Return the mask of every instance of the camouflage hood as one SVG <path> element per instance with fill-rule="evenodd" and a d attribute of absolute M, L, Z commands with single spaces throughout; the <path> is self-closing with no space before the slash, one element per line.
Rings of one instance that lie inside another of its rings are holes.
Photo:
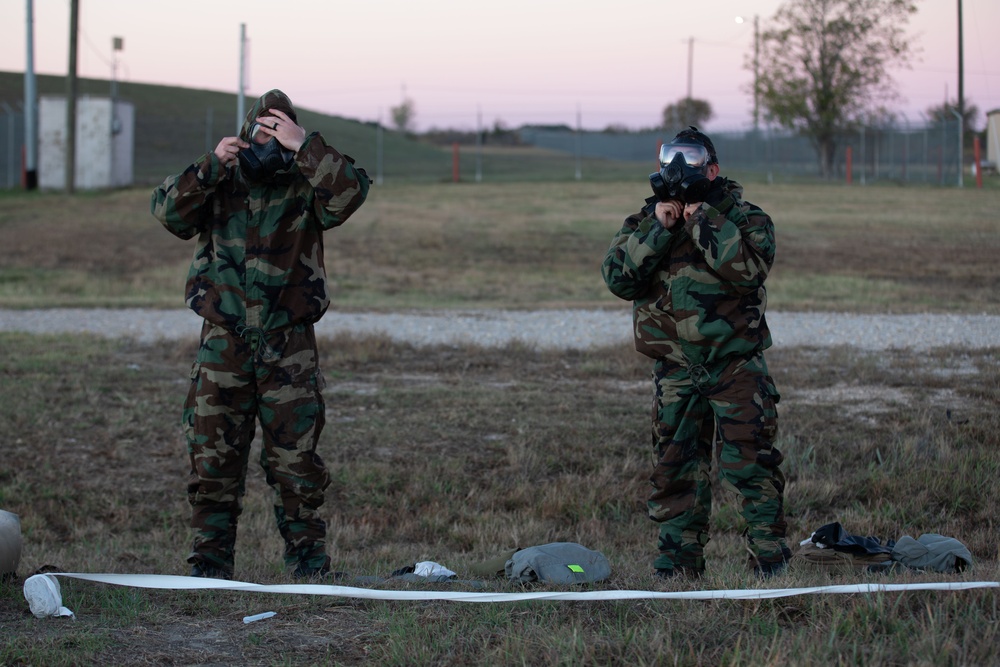
<path fill-rule="evenodd" d="M 258 98 L 247 114 L 240 131 L 239 137 L 245 141 L 250 141 L 249 129 L 261 115 L 268 115 L 269 109 L 277 109 L 287 114 L 291 119 L 297 123 L 297 115 L 288 96 L 279 89 L 272 89 Z"/>

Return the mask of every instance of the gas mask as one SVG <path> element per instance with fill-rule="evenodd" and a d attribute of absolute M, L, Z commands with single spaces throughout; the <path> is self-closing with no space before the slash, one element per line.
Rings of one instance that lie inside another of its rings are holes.
<path fill-rule="evenodd" d="M 649 175 L 652 190 L 659 201 L 678 200 L 686 204 L 705 201 L 711 187 L 711 181 L 706 174 L 710 157 L 706 148 L 697 144 L 676 144 L 672 143 L 661 146 L 659 158 L 661 170 Z"/>
<path fill-rule="evenodd" d="M 249 181 L 261 183 L 273 181 L 277 172 L 288 169 L 293 163 L 294 153 L 281 145 L 275 137 L 271 137 L 268 141 L 262 144 L 255 142 L 254 138 L 259 128 L 259 124 L 254 124 L 250 129 L 249 147 L 238 152 L 238 159 L 242 173 Z"/>

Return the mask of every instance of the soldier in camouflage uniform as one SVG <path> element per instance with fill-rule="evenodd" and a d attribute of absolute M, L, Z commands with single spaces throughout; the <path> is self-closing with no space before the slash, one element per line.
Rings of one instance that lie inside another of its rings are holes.
<path fill-rule="evenodd" d="M 171 233 L 183 239 L 199 237 L 185 287 L 187 305 L 204 319 L 200 345 L 182 418 L 191 464 L 188 495 L 192 508 L 193 548 L 188 560 L 194 576 L 232 578 L 237 524 L 241 512 L 251 443 L 259 420 L 263 444 L 259 461 L 274 492 L 274 513 L 285 544 L 284 561 L 297 577 L 327 574 L 331 564 L 325 548 L 326 526 L 319 513 L 330 477 L 315 447 L 325 422 L 322 378 L 313 326 L 330 304 L 323 258 L 323 232 L 344 223 L 364 202 L 371 184 L 366 174 L 316 133 L 306 135 L 286 94 L 274 89 L 261 97 L 249 112 L 238 137 L 225 137 L 215 149 L 154 190 L 150 210 Z"/>
<path fill-rule="evenodd" d="M 688 203 L 651 197 L 642 211 L 627 218 L 613 240 L 601 268 L 607 286 L 617 297 L 633 301 L 635 349 L 655 360 L 652 435 L 655 463 L 650 481 L 653 489 L 648 501 L 648 516 L 660 526 L 655 572 L 659 576 L 702 576 L 705 568 L 704 548 L 708 540 L 712 495 L 710 473 L 716 450 L 723 486 L 739 494 L 754 570 L 763 577 L 781 571 L 790 556 L 784 540 L 782 456 L 774 446 L 779 395 L 767 369 L 763 351 L 772 344 L 765 318 L 766 295 L 764 282 L 774 258 L 775 246 L 773 222 L 761 209 L 742 199 L 742 186 L 720 176 L 715 148 L 708 137 L 694 128 L 680 132 L 660 156 L 687 151 L 704 157 L 694 164 L 710 181 L 704 201 Z"/>

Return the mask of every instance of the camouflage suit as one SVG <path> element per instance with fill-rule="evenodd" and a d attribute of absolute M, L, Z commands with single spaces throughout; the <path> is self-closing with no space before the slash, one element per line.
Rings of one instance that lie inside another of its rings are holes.
<path fill-rule="evenodd" d="M 225 169 L 214 151 L 204 155 L 180 174 L 169 178 L 152 194 L 151 211 L 170 232 L 183 239 L 198 238 L 186 285 L 186 303 L 204 319 L 200 345 L 182 418 L 192 467 L 188 487 L 195 538 L 189 560 L 232 576 L 237 523 L 242 505 L 250 448 L 259 420 L 262 432 L 260 463 L 274 492 L 274 512 L 285 546 L 285 564 L 307 573 L 329 568 L 325 547 L 326 524 L 318 515 L 330 477 L 315 447 L 324 423 L 323 385 L 313 326 L 330 304 L 323 258 L 323 231 L 340 225 L 365 201 L 371 181 L 318 133 L 311 133 L 294 156 L 293 164 L 268 183 L 249 182 L 235 165 Z M 262 96 L 248 113 L 239 137 L 249 142 L 249 127 L 271 108 L 296 116 L 289 100 L 281 91 L 273 90 Z"/>
<path fill-rule="evenodd" d="M 710 469 L 716 454 L 723 486 L 739 494 L 755 567 L 779 566 L 789 556 L 784 541 L 782 456 L 773 444 L 776 433 L 778 395 L 762 354 L 771 342 L 764 315 L 766 300 L 764 282 L 773 261 L 775 247 L 773 222 L 761 209 L 741 199 L 742 189 L 736 182 L 717 177 L 706 202 L 688 219 L 667 229 L 652 215 L 653 197 L 644 210 L 627 218 L 612 242 L 601 267 L 605 282 L 615 296 L 633 301 L 635 349 L 655 360 L 653 371 L 655 391 L 652 415 L 652 436 L 655 459 L 648 508 L 650 518 L 660 524 L 659 556 L 653 565 L 658 571 L 700 573 L 704 570 L 711 501 Z"/>

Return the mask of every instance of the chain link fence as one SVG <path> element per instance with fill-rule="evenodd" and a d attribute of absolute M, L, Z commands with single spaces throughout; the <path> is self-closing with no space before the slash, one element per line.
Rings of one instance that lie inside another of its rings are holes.
<path fill-rule="evenodd" d="M 962 184 L 962 177 L 971 173 L 972 155 L 968 146 L 963 150 L 956 122 L 917 126 L 905 124 L 863 128 L 837 138 L 832 180 L 864 185 L 885 182 L 956 186 Z M 516 178 L 516 171 L 534 179 L 544 179 L 546 173 L 555 170 L 571 174 L 582 180 L 604 180 L 608 175 L 597 174 L 591 160 L 607 160 L 628 163 L 647 163 L 650 171 L 655 170 L 658 145 L 673 137 L 676 132 L 603 132 L 575 131 L 569 128 L 539 128 L 526 127 L 515 131 L 521 144 L 546 149 L 547 155 L 534 158 L 520 157 L 512 166 L 492 152 L 472 157 L 473 149 L 463 145 L 463 164 L 476 160 L 475 166 L 462 166 L 463 175 L 473 171 L 484 180 Z M 710 133 L 725 172 L 772 182 L 790 182 L 820 178 L 821 172 L 816 150 L 807 138 L 770 128 L 756 130 Z M 24 113 L 21 107 L 0 101 L 0 189 L 21 188 L 24 159 Z M 373 140 L 372 156 L 362 149 L 356 157 L 371 165 L 392 162 L 391 148 L 376 157 Z M 206 117 L 205 144 L 210 151 L 213 143 L 213 114 Z M 449 158 L 443 156 L 439 168 L 443 180 L 450 176 Z M 142 172 L 143 151 L 138 144 L 135 158 L 137 171 Z M 203 147 L 192 146 L 192 156 Z M 143 143 L 142 137 L 137 137 L 137 144 Z M 526 164 L 533 159 L 540 164 Z M 966 164 L 965 173 L 958 167 Z M 169 171 L 164 166 L 156 171 Z"/>
<path fill-rule="evenodd" d="M 23 109 L 4 102 L 0 102 L 0 189 L 13 189 L 21 186 L 21 178 L 24 150 L 24 138 L 25 134 Z"/>
<path fill-rule="evenodd" d="M 971 151 L 962 150 L 958 121 L 921 126 L 897 125 L 861 128 L 857 131 L 837 137 L 832 178 L 863 184 L 882 182 L 959 185 L 960 164 L 971 165 Z M 756 174 L 770 182 L 793 181 L 805 178 L 819 179 L 821 172 L 817 151 L 808 138 L 767 128 L 755 131 L 715 132 L 710 134 L 725 171 Z M 677 133 L 673 131 L 636 133 L 576 132 L 566 129 L 525 128 L 519 131 L 523 143 L 585 157 L 647 162 L 655 169 L 659 142 L 668 142 Z"/>

